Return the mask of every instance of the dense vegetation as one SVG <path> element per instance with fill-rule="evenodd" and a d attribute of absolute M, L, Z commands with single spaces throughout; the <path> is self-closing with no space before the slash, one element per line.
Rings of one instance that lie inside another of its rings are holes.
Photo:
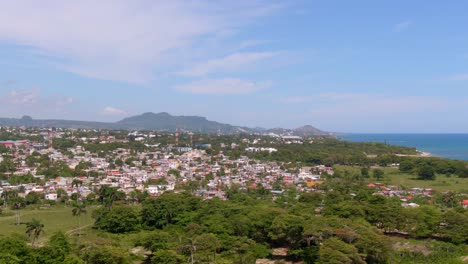
<path fill-rule="evenodd" d="M 466 162 L 454 160 L 438 158 L 428 158 L 422 159 L 406 157 L 401 160 L 399 165 L 400 171 L 405 172 L 413 173 L 418 175 L 420 179 L 429 180 L 434 179 L 436 173 L 439 174 L 451 175 L 455 174 L 462 178 L 468 178 L 468 168 Z"/>
<path fill-rule="evenodd" d="M 413 174 L 420 181 L 428 182 L 438 175 L 468 177 L 467 162 L 436 158 L 419 158 L 395 154 L 415 155 L 415 149 L 376 143 L 353 143 L 327 138 L 321 138 L 299 144 L 286 144 L 278 139 L 262 137 L 255 147 L 275 147 L 277 152 L 259 152 L 251 153 L 244 151 L 259 137 L 251 135 L 219 136 L 211 135 L 196 135 L 193 144 L 211 143 L 211 149 L 202 146 L 210 156 L 210 163 L 217 162 L 223 154 L 232 159 L 245 155 L 258 160 L 275 161 L 288 171 L 296 173 L 302 166 L 315 164 L 344 165 L 332 175 L 323 175 L 323 183 L 313 192 L 298 192 L 293 186 L 285 187 L 280 181 L 272 186 L 285 192 L 274 194 L 260 185 L 255 188 L 242 188 L 234 186 L 226 190 L 228 200 L 212 199 L 204 200 L 192 194 L 193 186 L 207 185 L 202 179 L 177 184 L 177 190 L 187 190 L 181 193 L 167 192 L 158 197 L 150 197 L 147 192 L 133 191 L 127 195 L 117 189 L 105 185 L 81 200 L 77 192 L 69 196 L 64 189 L 57 189 L 58 200 L 45 202 L 43 194 L 31 192 L 22 198 L 17 190 L 3 191 L 0 203 L 6 213 L 0 217 L 16 217 L 16 224 L 24 225 L 25 233 L 6 237 L 0 235 L 0 263 L 131 263 L 138 260 L 147 263 L 253 263 L 260 258 L 297 261 L 308 263 L 458 263 L 468 250 L 468 211 L 459 205 L 464 196 L 454 192 L 442 192 L 427 196 L 421 195 L 411 198 L 419 207 L 402 207 L 400 198 L 382 196 L 366 185 L 371 177 L 376 180 L 385 180 L 389 165 L 393 164 L 392 170 L 405 175 Z M 5 153 L 0 164 L 0 178 L 14 185 L 25 183 L 40 183 L 50 178 L 88 175 L 98 178 L 103 171 L 89 172 L 90 162 L 81 161 L 72 169 L 64 161 L 51 159 L 48 155 L 33 152 L 23 160 L 29 166 L 38 168 L 37 175 L 43 175 L 44 179 L 28 174 L 20 176 L 12 174 L 16 169 L 15 156 L 6 149 L 0 150 Z M 93 141 L 81 142 L 70 139 L 71 133 L 61 138 L 54 139 L 52 145 L 67 155 L 75 155 L 67 149 L 81 145 L 94 156 L 105 157 L 111 164 L 111 169 L 134 164 L 148 147 L 134 140 L 101 144 Z M 48 234 L 48 241 L 39 239 L 47 232 L 48 225 L 34 218 L 26 223 L 19 220 L 20 212 L 26 208 L 36 208 L 54 203 L 63 204 L 77 220 L 79 226 L 74 232 Z M 173 134 L 158 134 L 146 143 L 172 145 Z M 80 218 L 87 213 L 93 216 L 93 225 L 80 226 Z M 74 136 L 99 137 L 99 132 L 76 131 Z M 122 159 L 112 151 L 123 148 L 131 154 Z M 181 145 L 188 146 L 191 141 L 189 135 L 180 135 Z M 142 247 L 145 254 L 130 253 L 129 247 Z M 126 138 L 126 132 L 108 132 L 117 138 Z M 180 177 L 180 170 L 172 169 L 167 173 Z M 88 239 L 85 235 L 98 236 L 101 240 Z M 71 186 L 84 184 L 75 178 Z M 278 251 L 287 252 L 287 256 L 279 256 Z M 205 176 L 213 180 L 213 172 Z M 140 167 L 146 166 L 142 157 Z M 218 173 L 225 176 L 224 168 Z"/>
<path fill-rule="evenodd" d="M 234 188 L 229 190 L 229 200 L 203 200 L 188 193 L 166 193 L 156 198 L 144 198 L 140 206 L 135 205 L 139 200 L 125 200 L 123 195 L 113 188 L 105 187 L 99 191 L 99 198 L 88 202 L 102 205 L 93 212 L 95 232 L 103 231 L 128 236 L 133 234 L 133 244 L 149 250 L 148 260 L 152 263 L 254 263 L 257 258 L 270 257 L 274 248 L 287 248 L 289 260 L 302 260 L 306 263 L 391 263 L 423 263 L 429 259 L 433 263 L 456 263 L 455 259 L 466 252 L 468 239 L 468 212 L 455 203 L 443 210 L 427 202 L 418 208 L 402 208 L 399 200 L 372 194 L 372 190 L 365 187 L 361 181 L 345 177 L 328 179 L 325 187 L 334 189 L 325 194 L 319 192 L 298 194 L 293 188 L 274 199 L 271 193 L 261 189 L 245 191 Z M 0 238 L 0 263 L 128 263 L 136 257 L 111 245 L 101 246 L 82 240 L 71 243 L 67 237 L 60 233 L 52 236 L 47 244 L 40 247 L 26 245 L 25 240 L 19 237 Z M 431 241 L 423 250 L 400 243 L 398 247 L 392 242 L 391 235 Z M 31 229 L 33 244 L 35 229 L 41 224 L 37 223 Z M 84 208 L 74 205 L 74 214 Z"/>
<path fill-rule="evenodd" d="M 392 163 L 396 161 L 396 157 L 391 154 L 417 154 L 416 150 L 412 148 L 388 145 L 380 143 L 362 143 L 350 142 L 334 139 L 324 139 L 326 140 L 313 141 L 312 143 L 281 145 L 277 146 L 278 150 L 270 155 L 264 152 L 256 153 L 250 156 L 261 159 L 309 163 L 310 164 L 323 164 L 331 166 L 335 164 L 354 165 L 363 165 L 382 162 L 388 163 Z"/>

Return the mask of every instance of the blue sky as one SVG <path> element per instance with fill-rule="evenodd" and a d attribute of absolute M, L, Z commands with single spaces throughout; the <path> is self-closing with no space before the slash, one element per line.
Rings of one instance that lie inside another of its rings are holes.
<path fill-rule="evenodd" d="M 468 123 L 463 121 L 468 112 L 468 2 L 464 1 L 292 1 L 154 1 L 150 0 L 134 1 L 115 0 L 53 1 L 0 1 L 0 117 L 20 117 L 27 114 L 35 118 L 52 118 L 111 121 L 146 112 L 167 112 L 177 115 L 198 115 L 213 120 L 237 125 L 292 128 L 308 124 L 330 131 L 347 132 L 468 132 Z"/>

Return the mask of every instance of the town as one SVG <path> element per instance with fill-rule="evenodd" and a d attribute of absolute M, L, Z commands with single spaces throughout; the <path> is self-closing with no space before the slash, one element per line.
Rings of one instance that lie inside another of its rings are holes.
<path fill-rule="evenodd" d="M 327 192 L 320 186 L 328 176 L 333 176 L 334 172 L 333 168 L 322 164 L 306 166 L 275 161 L 261 161 L 247 156 L 247 154 L 261 152 L 270 154 L 278 150 L 267 144 L 302 144 L 304 140 L 313 141 L 296 136 L 271 134 L 245 137 L 223 137 L 231 142 L 218 142 L 219 152 L 213 154 L 212 147 L 214 143 L 190 132 L 158 132 L 154 131 L 138 132 L 100 130 L 2 128 L 2 133 L 16 139 L 0 141 L 4 153 L 0 160 L 0 170 L 4 175 L 1 184 L 0 192 L 5 201 L 11 191 L 17 192 L 18 200 L 16 204 L 20 207 L 32 202 L 30 197 L 34 197 L 35 202 L 42 200 L 46 203 L 65 202 L 71 199 L 93 201 L 97 198 L 99 190 L 104 186 L 112 187 L 125 194 L 126 199 L 133 199 L 139 195 L 155 197 L 167 191 L 178 192 L 188 191 L 192 194 L 208 199 L 215 197 L 228 199 L 227 190 L 234 188 L 241 190 L 261 190 L 271 193 L 273 200 L 292 187 L 298 192 Z M 369 183 L 368 187 L 375 190 L 374 194 L 391 197 L 396 196 L 400 198 L 403 206 L 420 206 L 410 200 L 415 196 L 431 197 L 433 190 L 429 188 L 415 188 L 404 190 L 397 186 L 386 186 L 380 182 Z M 231 157 L 225 154 L 231 150 L 238 150 L 237 157 Z M 468 206 L 467 201 L 463 199 L 463 207 Z"/>
<path fill-rule="evenodd" d="M 226 199 L 226 189 L 234 186 L 251 189 L 263 188 L 277 194 L 283 193 L 283 187 L 296 186 L 299 191 L 313 191 L 315 186 L 321 183 L 321 174 L 333 175 L 333 169 L 324 165 L 301 167 L 297 174 L 289 171 L 276 162 L 262 162 L 243 156 L 233 159 L 221 153 L 217 155 L 209 155 L 206 150 L 212 146 L 208 143 L 191 146 L 179 146 L 179 133 L 167 133 L 163 135 L 153 132 L 146 134 L 131 132 L 124 138 L 106 135 L 109 131 L 102 131 L 98 137 L 72 137 L 73 130 L 39 130 L 6 128 L 5 132 L 20 135 L 25 138 L 35 137 L 40 142 L 28 140 L 8 140 L 0 142 L 9 155 L 0 158 L 3 163 L 12 162 L 14 166 L 5 170 L 6 179 L 2 180 L 0 192 L 15 190 L 19 192 L 19 196 L 25 197 L 32 192 L 43 195 L 43 200 L 56 201 L 64 197 L 78 196 L 82 199 L 90 199 L 101 186 L 115 187 L 129 197 L 136 192 L 146 192 L 151 196 L 157 196 L 166 191 L 180 192 L 189 188 L 191 192 L 207 199 L 215 197 Z M 130 141 L 144 143 L 145 151 L 134 151 L 130 148 L 120 147 L 111 150 L 104 156 L 89 150 L 78 144 L 108 144 L 117 143 L 126 144 Z M 44 158 L 52 164 L 67 167 L 62 171 L 52 176 L 41 174 L 41 164 L 30 157 Z M 65 138 L 73 141 L 78 145 L 63 149 L 54 148 L 53 141 Z M 148 139 L 163 137 L 173 137 L 174 142 L 166 145 L 147 143 Z M 250 140 L 243 138 L 239 144 L 232 142 L 228 144 L 221 143 L 222 148 L 240 148 L 240 143 L 248 144 Z M 263 148 L 247 147 L 244 152 L 256 152 L 260 151 L 273 152 L 275 148 Z M 20 180 L 21 184 L 14 184 L 10 179 L 16 178 L 33 179 L 33 183 Z M 299 137 L 284 137 L 297 142 Z M 255 145 L 261 139 L 256 139 L 251 144 Z M 67 171 L 81 172 L 71 174 Z"/>

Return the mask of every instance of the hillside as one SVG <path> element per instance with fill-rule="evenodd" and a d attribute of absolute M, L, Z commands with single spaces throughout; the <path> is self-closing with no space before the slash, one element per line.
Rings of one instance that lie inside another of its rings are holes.
<path fill-rule="evenodd" d="M 97 129 L 114 129 L 137 130 L 149 130 L 172 131 L 180 130 L 183 131 L 190 131 L 200 133 L 214 134 L 218 133 L 223 134 L 252 133 L 273 133 L 293 135 L 304 136 L 327 135 L 328 133 L 315 128 L 311 126 L 306 126 L 296 129 L 283 129 L 285 128 L 267 129 L 241 127 L 209 120 L 205 117 L 197 116 L 173 116 L 166 112 L 156 113 L 147 112 L 140 115 L 125 118 L 116 122 L 105 122 L 83 121 L 71 120 L 49 119 L 34 119 L 29 116 L 24 116 L 21 118 L 0 118 L 0 126 L 47 127 L 74 128 Z"/>
<path fill-rule="evenodd" d="M 317 135 L 327 135 L 330 133 L 321 130 L 309 125 L 307 125 L 294 129 L 294 135 L 306 137 L 306 136 Z"/>

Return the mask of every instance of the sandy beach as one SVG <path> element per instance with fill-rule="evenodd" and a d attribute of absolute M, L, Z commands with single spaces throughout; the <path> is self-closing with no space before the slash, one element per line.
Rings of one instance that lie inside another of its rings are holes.
<path fill-rule="evenodd" d="M 413 155 L 409 154 L 395 154 L 396 156 L 403 157 L 433 157 L 435 156 L 428 152 L 419 151 L 418 149 L 418 154 Z"/>

